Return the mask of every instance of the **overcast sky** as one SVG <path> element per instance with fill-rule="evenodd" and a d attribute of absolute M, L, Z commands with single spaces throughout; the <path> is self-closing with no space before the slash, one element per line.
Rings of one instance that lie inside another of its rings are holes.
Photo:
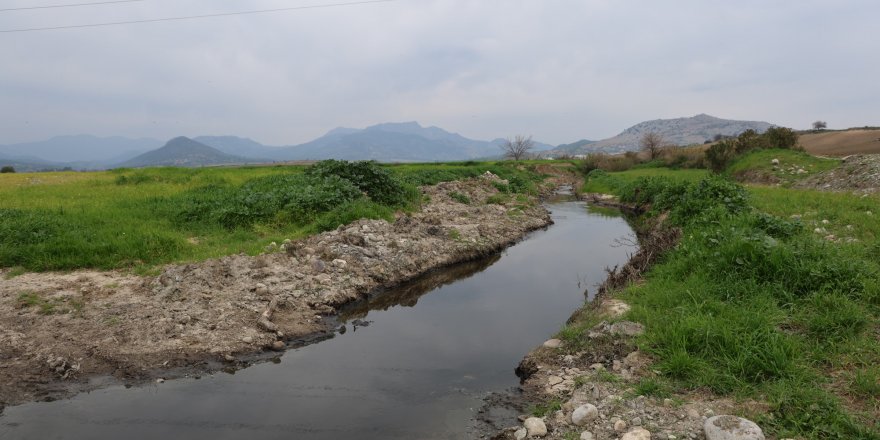
<path fill-rule="evenodd" d="M 804 129 L 817 119 L 826 120 L 831 128 L 880 124 L 880 1 L 761 1 L 398 0 L 386 2 L 226 17 L 35 32 L 0 32 L 0 51 L 4 59 L 0 77 L 0 144 L 43 139 L 61 134 L 168 138 L 179 135 L 233 134 L 276 145 L 306 142 L 337 126 L 360 128 L 380 122 L 417 120 L 474 138 L 488 139 L 522 133 L 552 144 L 606 138 L 642 120 L 709 114 L 724 118 L 758 120 Z M 338 3 L 345 0 L 145 0 L 90 6 L 0 12 L 0 30 L 99 23 Z M 91 2 L 101 0 L 0 0 L 0 9 Z"/>

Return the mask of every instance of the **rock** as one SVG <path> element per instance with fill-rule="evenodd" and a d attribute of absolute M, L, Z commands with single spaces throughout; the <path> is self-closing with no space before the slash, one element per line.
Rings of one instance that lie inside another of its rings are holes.
<path fill-rule="evenodd" d="M 601 315 L 611 318 L 615 318 L 623 315 L 629 311 L 631 307 L 623 301 L 615 299 L 609 299 L 602 302 L 599 307 L 598 312 Z"/>
<path fill-rule="evenodd" d="M 585 404 L 576 408 L 573 412 L 571 418 L 572 423 L 578 426 L 584 426 L 593 421 L 597 419 L 599 414 L 597 407 L 591 404 Z"/>
<path fill-rule="evenodd" d="M 775 158 L 771 160 L 772 165 L 779 165 L 780 163 L 779 159 Z"/>
<path fill-rule="evenodd" d="M 346 267 L 348 263 L 344 260 L 340 259 L 334 259 L 332 262 L 333 266 L 340 268 L 344 268 Z"/>
<path fill-rule="evenodd" d="M 628 321 L 621 321 L 610 325 L 609 332 L 613 335 L 634 336 L 638 336 L 644 333 L 644 327 L 642 324 Z"/>
<path fill-rule="evenodd" d="M 268 294 L 268 288 L 265 284 L 261 283 L 257 283 L 254 288 L 255 293 L 262 296 Z"/>
<path fill-rule="evenodd" d="M 157 380 L 156 378 L 156 383 L 160 384 L 165 382 L 165 379 L 163 378 L 158 378 Z"/>
<path fill-rule="evenodd" d="M 759 426 L 751 421 L 746 419 L 730 415 L 721 415 L 708 418 L 704 423 L 704 432 L 707 440 L 765 440 L 765 436 Z"/>
<path fill-rule="evenodd" d="M 552 386 L 563 382 L 563 380 L 561 377 L 552 375 L 548 377 L 548 385 Z"/>
<path fill-rule="evenodd" d="M 543 347 L 554 349 L 558 348 L 562 346 L 562 341 L 559 339 L 551 339 L 549 340 L 548 340 L 543 343 Z"/>
<path fill-rule="evenodd" d="M 322 272 L 326 269 L 326 265 L 325 264 L 322 260 L 316 260 L 318 259 L 314 260 L 313 260 L 311 264 L 312 268 L 315 272 Z"/>
<path fill-rule="evenodd" d="M 591 365 L 590 366 L 589 368 L 595 371 L 605 370 L 605 366 L 601 363 L 595 363 Z"/>
<path fill-rule="evenodd" d="M 243 342 L 247 344 L 252 344 L 254 340 L 253 339 L 253 338 L 249 336 L 246 336 L 241 339 L 242 341 Z"/>
<path fill-rule="evenodd" d="M 639 427 L 633 429 L 626 433 L 621 437 L 621 440 L 651 440 L 651 433 L 647 430 L 643 428 Z"/>
<path fill-rule="evenodd" d="M 621 433 L 625 431 L 627 427 L 627 424 L 622 420 L 618 420 L 614 422 L 613 427 L 616 432 Z"/>
<path fill-rule="evenodd" d="M 528 431 L 524 428 L 520 428 L 514 432 L 514 438 L 517 440 L 524 440 L 527 436 L 528 435 Z"/>
<path fill-rule="evenodd" d="M 631 420 L 631 425 L 634 426 L 641 426 L 642 424 L 642 420 L 640 417 L 636 417 Z"/>
<path fill-rule="evenodd" d="M 285 349 L 285 345 L 283 341 L 275 341 L 270 345 L 270 349 L 274 351 L 282 351 Z"/>
<path fill-rule="evenodd" d="M 594 440 L 594 436 L 592 432 L 588 431 L 584 431 L 580 434 L 579 439 L 582 440 Z"/>
<path fill-rule="evenodd" d="M 545 424 L 543 420 L 539 418 L 535 417 L 530 417 L 524 421 L 524 426 L 528 433 L 528 436 L 533 438 L 536 437 L 543 437 L 547 435 L 547 429 Z"/>

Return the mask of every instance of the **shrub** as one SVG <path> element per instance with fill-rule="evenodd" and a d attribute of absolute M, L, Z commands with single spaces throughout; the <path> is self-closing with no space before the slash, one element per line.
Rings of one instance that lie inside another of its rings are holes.
<path fill-rule="evenodd" d="M 305 172 L 306 176 L 324 178 L 335 177 L 347 180 L 369 196 L 374 201 L 387 205 L 402 205 L 406 203 L 407 192 L 402 182 L 386 169 L 374 161 L 359 161 L 353 162 L 338 160 L 326 160 L 317 163 L 308 168 Z"/>
<path fill-rule="evenodd" d="M 0 173 L 15 173 L 16 171 L 14 167 L 12 166 L 2 166 L 4 167 L 0 167 Z"/>
<path fill-rule="evenodd" d="M 706 150 L 705 155 L 706 160 L 710 169 L 715 172 L 718 173 L 722 172 L 730 164 L 737 154 L 738 144 L 734 141 L 725 139 L 711 146 Z"/>

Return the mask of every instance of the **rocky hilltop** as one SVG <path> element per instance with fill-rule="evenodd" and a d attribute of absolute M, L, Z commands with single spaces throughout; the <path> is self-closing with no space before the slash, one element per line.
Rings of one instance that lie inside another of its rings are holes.
<path fill-rule="evenodd" d="M 735 136 L 749 129 L 762 132 L 773 126 L 773 124 L 759 121 L 744 121 L 723 119 L 705 114 L 700 114 L 695 116 L 671 119 L 661 119 L 645 121 L 628 128 L 616 136 L 596 142 L 581 144 L 577 143 L 567 149 L 563 147 L 553 151 L 558 154 L 581 154 L 593 152 L 617 153 L 638 150 L 640 140 L 646 133 L 653 132 L 659 133 L 668 144 L 679 145 L 701 144 L 717 135 L 728 136 Z"/>

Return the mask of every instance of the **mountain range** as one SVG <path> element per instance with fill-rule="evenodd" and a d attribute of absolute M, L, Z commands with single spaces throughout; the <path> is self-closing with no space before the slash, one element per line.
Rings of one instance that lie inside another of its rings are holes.
<path fill-rule="evenodd" d="M 425 127 L 415 122 L 377 124 L 363 129 L 337 128 L 314 140 L 296 146 L 267 146 L 251 139 L 233 136 L 217 136 L 177 137 L 164 144 L 154 138 L 131 139 L 120 137 L 97 137 L 86 135 L 55 137 L 45 141 L 0 146 L 0 165 L 11 165 L 21 171 L 70 168 L 84 170 L 123 167 L 167 166 L 196 166 L 303 160 L 341 159 L 348 160 L 374 160 L 388 162 L 430 162 L 496 158 L 501 156 L 504 138 L 487 141 L 470 139 L 434 126 Z M 536 142 L 534 151 L 546 156 L 579 154 L 594 151 L 615 153 L 639 149 L 639 141 L 646 132 L 658 132 L 667 143 L 681 145 L 700 143 L 718 134 L 730 137 L 751 128 L 761 132 L 773 125 L 765 122 L 725 120 L 702 114 L 695 117 L 647 121 L 631 127 L 614 137 L 598 141 L 584 140 L 556 146 Z"/>

